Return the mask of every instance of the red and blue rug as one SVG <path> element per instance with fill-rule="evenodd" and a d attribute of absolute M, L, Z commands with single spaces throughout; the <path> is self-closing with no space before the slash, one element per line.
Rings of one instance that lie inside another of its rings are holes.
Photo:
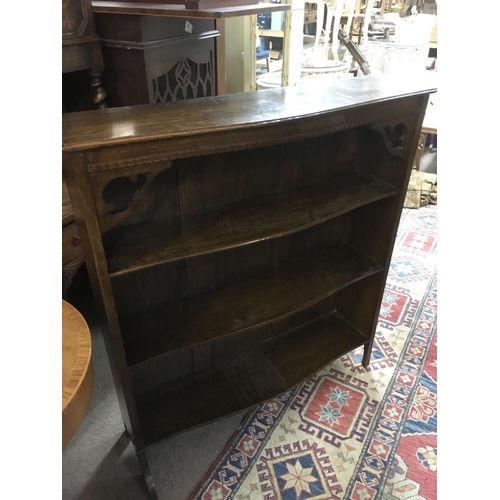
<path fill-rule="evenodd" d="M 415 210 L 404 209 L 401 220 L 380 313 L 376 336 L 369 368 L 362 368 L 362 349 L 356 350 L 337 360 L 293 390 L 263 404 L 251 412 L 192 496 L 191 500 L 331 500 L 335 499 L 356 500 L 435 500 L 437 495 L 437 207 L 432 205 Z"/>

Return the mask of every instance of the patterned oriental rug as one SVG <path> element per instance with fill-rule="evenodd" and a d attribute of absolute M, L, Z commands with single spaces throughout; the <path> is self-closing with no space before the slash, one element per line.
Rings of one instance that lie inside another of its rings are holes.
<path fill-rule="evenodd" d="M 369 369 L 362 368 L 362 349 L 353 351 L 332 363 L 296 388 L 272 400 L 266 402 L 246 416 L 241 426 L 189 500 L 331 500 L 335 499 L 356 500 L 435 500 L 437 496 L 437 206 L 429 205 L 416 210 L 404 209 L 399 227 L 379 320 Z"/>

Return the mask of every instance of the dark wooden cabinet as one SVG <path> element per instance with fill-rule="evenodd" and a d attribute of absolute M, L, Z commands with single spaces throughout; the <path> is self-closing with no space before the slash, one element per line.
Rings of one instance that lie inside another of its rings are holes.
<path fill-rule="evenodd" d="M 106 85 L 109 95 L 109 105 L 114 107 L 184 100 L 226 94 L 226 61 L 225 18 L 291 10 L 291 5 L 251 2 L 244 0 L 195 0 L 179 2 L 143 1 L 104 1 L 94 0 L 92 4 L 96 21 L 97 32 L 102 39 L 104 58 L 106 65 Z"/>
<path fill-rule="evenodd" d="M 383 292 L 406 190 L 429 93 L 436 91 L 433 79 L 394 80 L 371 76 L 340 80 L 330 84 L 293 87 L 172 103 L 95 111 L 63 115 L 63 165 L 95 297 L 102 313 L 102 322 L 125 426 L 133 443 L 152 497 L 156 495 L 145 452 L 148 446 L 184 430 L 252 406 L 285 391 L 349 351 L 364 345 L 363 366 L 368 366 Z"/>
<path fill-rule="evenodd" d="M 191 19 L 115 14 L 96 14 L 97 29 L 102 39 L 104 57 L 106 64 L 106 87 L 109 92 L 108 102 L 110 106 L 125 106 L 182 100 L 216 95 L 215 48 L 215 39 L 220 33 L 214 29 L 214 21 L 206 19 Z"/>

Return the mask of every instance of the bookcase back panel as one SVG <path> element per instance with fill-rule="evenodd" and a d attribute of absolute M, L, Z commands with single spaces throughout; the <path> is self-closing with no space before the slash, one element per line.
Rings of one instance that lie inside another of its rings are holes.
<path fill-rule="evenodd" d="M 282 159 L 281 188 L 285 189 L 326 179 L 337 173 L 356 168 L 359 160 L 360 151 L 359 147 L 360 129 L 352 129 L 323 135 L 299 141 L 282 144 Z"/>
<path fill-rule="evenodd" d="M 178 178 L 180 210 L 183 215 L 209 208 L 216 208 L 232 202 L 264 194 L 278 192 L 280 185 L 280 146 L 266 147 L 213 155 L 209 155 L 186 159 L 176 161 Z"/>
<path fill-rule="evenodd" d="M 187 288 L 185 267 L 183 262 L 181 261 L 159 266 L 144 269 L 138 272 L 118 277 L 112 280 L 112 284 L 116 307 L 119 318 L 123 315 L 138 312 L 163 303 L 174 300 L 183 298 L 187 296 Z"/>
<path fill-rule="evenodd" d="M 349 213 L 331 220 L 330 220 L 306 230 L 292 234 L 286 237 L 280 238 L 277 242 L 277 249 L 276 260 L 278 266 L 295 260 L 304 258 L 319 251 L 327 246 L 331 246 L 342 243 L 346 241 L 350 224 L 349 219 Z"/>
<path fill-rule="evenodd" d="M 188 296 L 193 296 L 204 291 L 219 287 L 225 284 L 235 282 L 275 266 L 276 258 L 276 242 L 271 240 L 240 248 L 192 258 L 185 261 L 186 271 L 186 277 Z"/>

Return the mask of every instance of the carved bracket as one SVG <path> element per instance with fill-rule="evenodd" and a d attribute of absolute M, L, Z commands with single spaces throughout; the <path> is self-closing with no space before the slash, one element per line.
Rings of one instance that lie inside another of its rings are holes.
<path fill-rule="evenodd" d="M 145 188 L 151 181 L 151 173 L 143 173 L 129 177 L 119 177 L 112 180 L 107 184 L 103 190 L 102 195 L 104 201 L 109 208 L 107 216 L 113 216 L 128 210 L 134 205 L 136 205 L 140 202 L 140 198 Z"/>
<path fill-rule="evenodd" d="M 387 150 L 393 155 L 406 158 L 408 153 L 411 138 L 411 134 L 409 134 L 408 126 L 403 122 L 399 122 L 396 124 L 383 124 L 377 123 L 372 125 L 372 128 L 378 131 L 384 139 Z"/>
<path fill-rule="evenodd" d="M 127 176 L 115 177 L 102 187 L 102 198 L 103 204 L 98 208 L 100 221 L 101 231 L 104 232 L 126 219 L 138 209 L 147 193 L 147 188 L 159 173 L 159 171 L 154 171 Z"/>

